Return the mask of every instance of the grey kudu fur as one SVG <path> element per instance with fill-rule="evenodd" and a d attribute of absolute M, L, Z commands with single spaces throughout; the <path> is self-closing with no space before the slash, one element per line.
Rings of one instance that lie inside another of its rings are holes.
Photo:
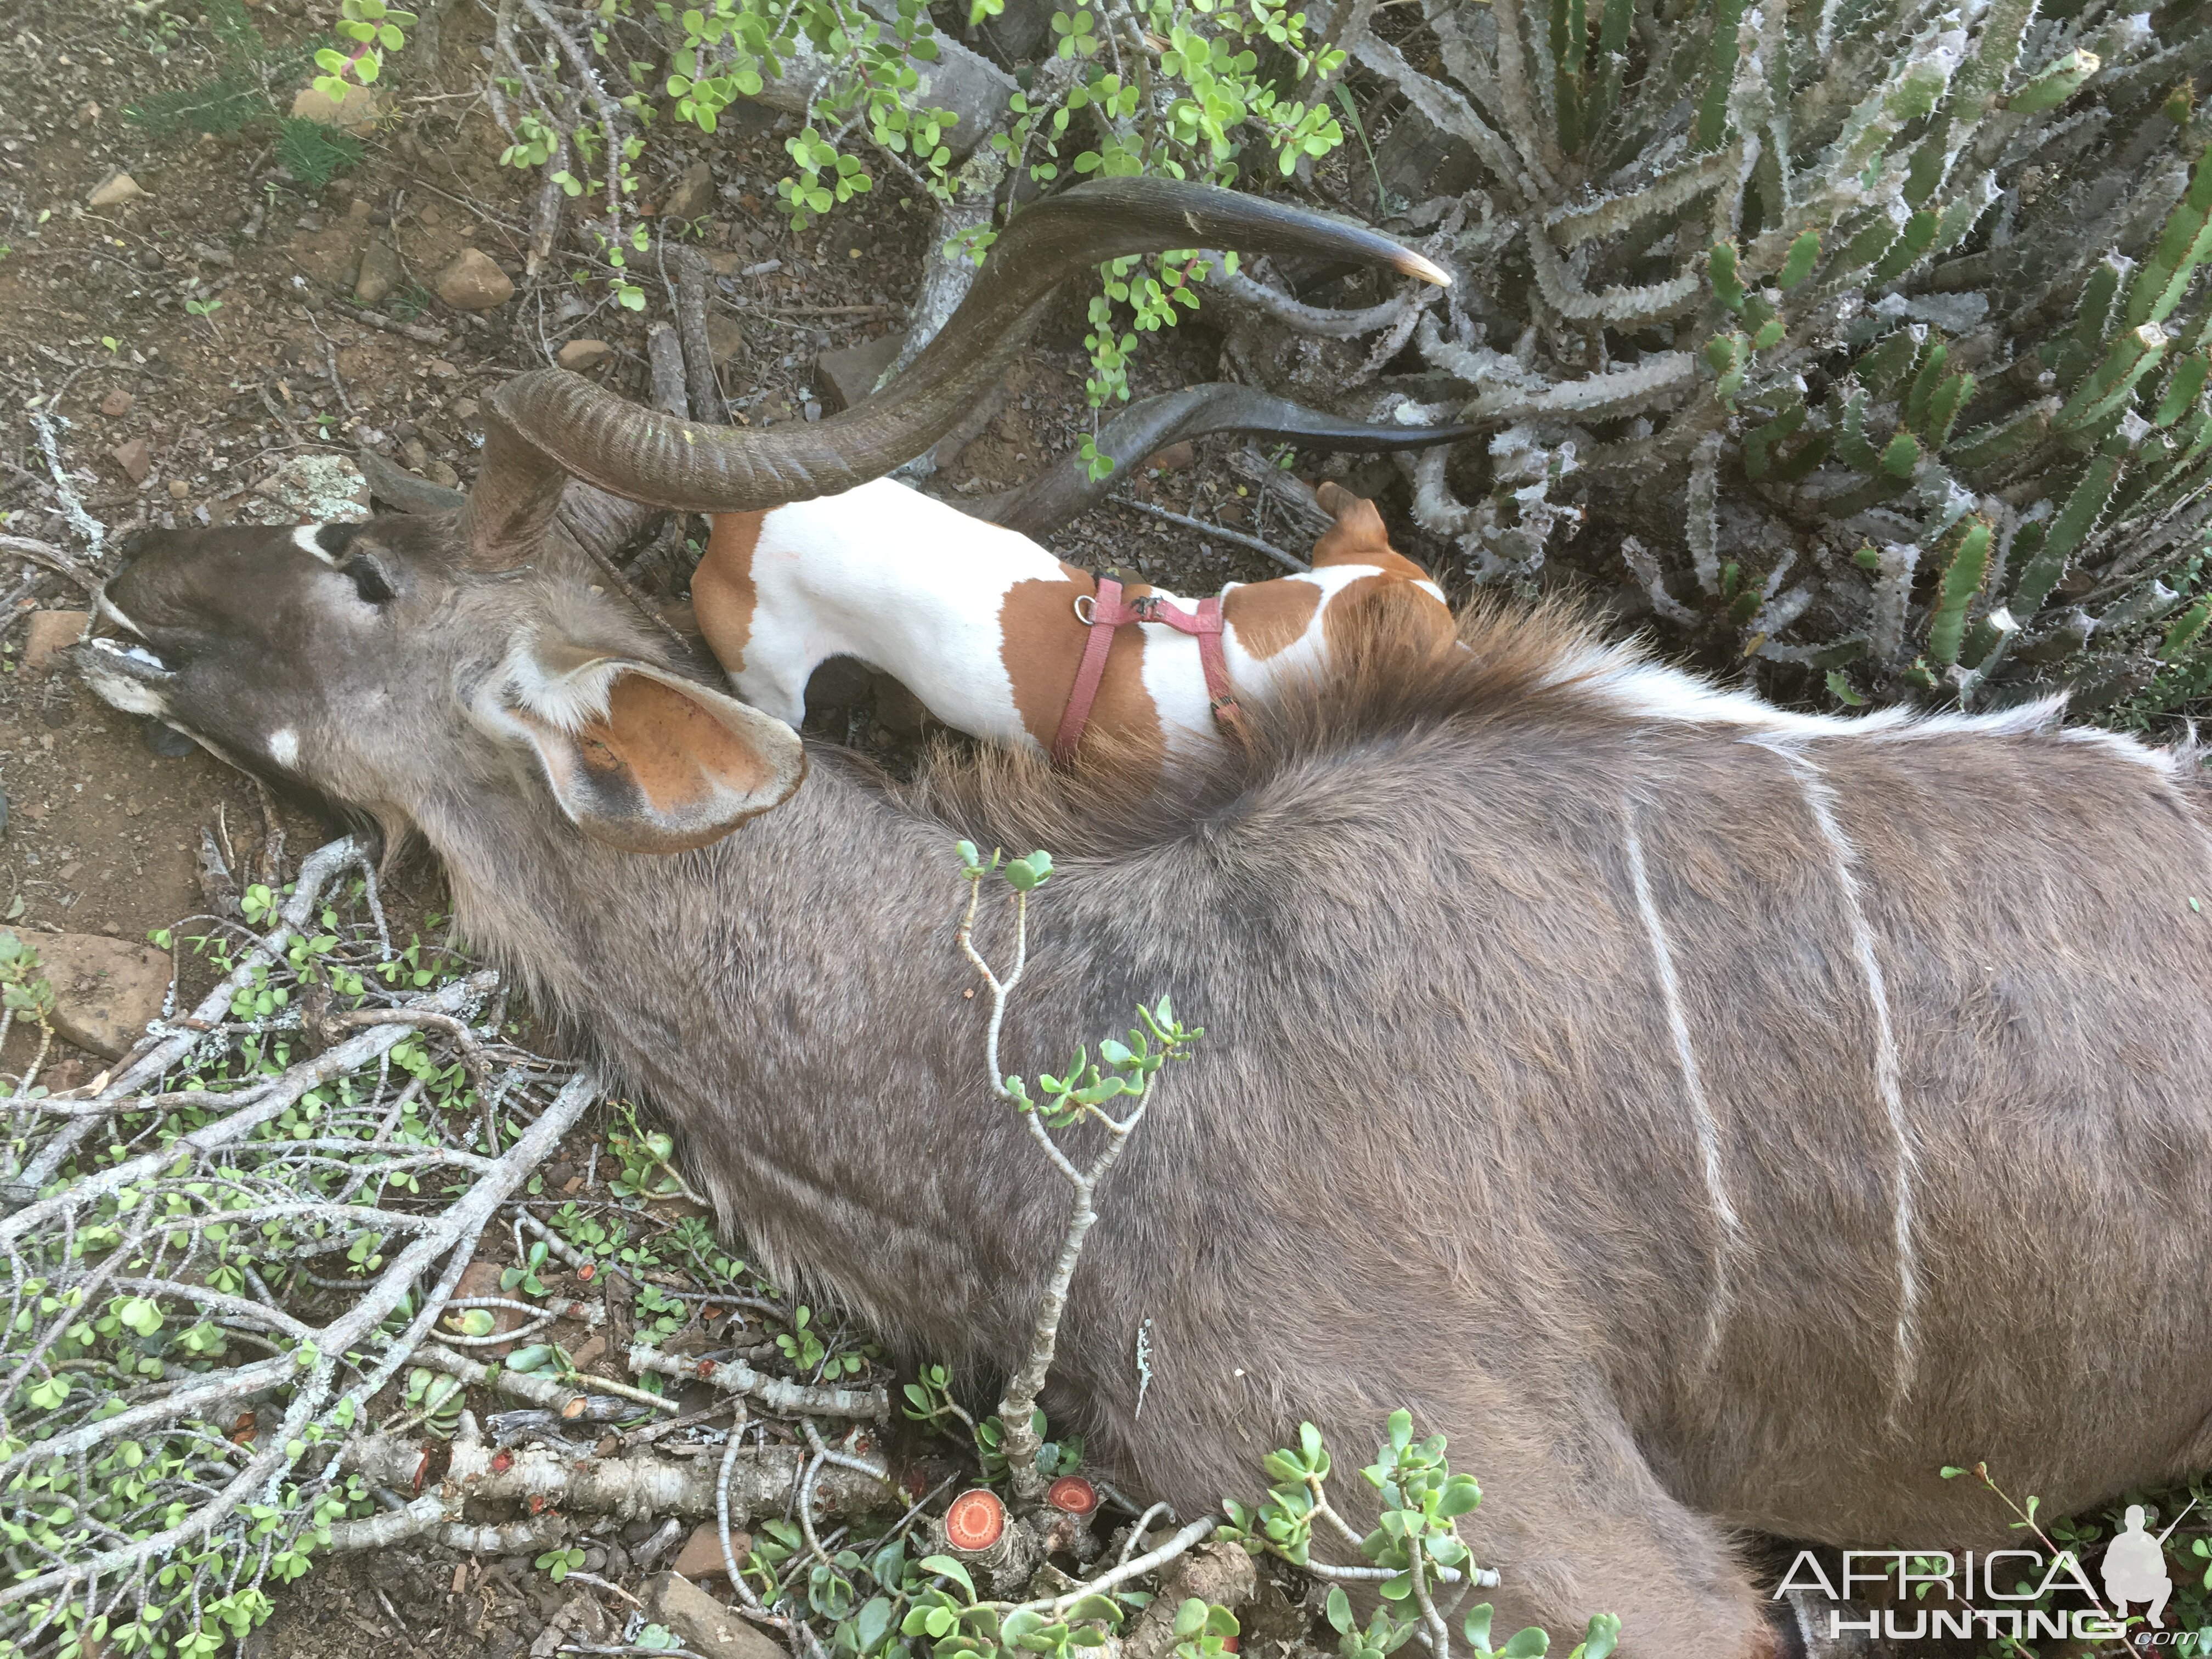
<path fill-rule="evenodd" d="M 2018 1540 L 1989 1494 L 1937 1467 L 1977 1461 L 2056 1514 L 2212 1462 L 2212 913 L 2206 794 L 2192 761 L 2023 715 L 1993 723 L 1820 722 L 1694 692 L 1550 612 L 1471 614 L 1463 652 L 1425 659 L 1377 635 L 1341 653 L 1327 684 L 1255 714 L 1252 747 L 1145 803 L 1004 757 L 939 757 L 903 786 L 823 745 L 805 775 L 719 692 L 665 671 L 660 646 L 564 555 L 514 540 L 569 471 L 646 499 L 732 508 L 854 480 L 927 445 L 957 398 L 842 460 L 830 426 L 759 434 L 743 468 L 563 380 L 527 379 L 501 401 L 518 435 L 493 447 L 466 548 L 453 519 L 387 519 L 322 531 L 313 550 L 270 531 L 154 538 L 109 588 L 105 611 L 138 646 L 78 648 L 104 696 L 174 720 L 222 752 L 424 836 L 447 865 L 464 932 L 595 1042 L 610 1073 L 665 1112 L 707 1190 L 768 1263 L 852 1307 L 908 1354 L 954 1360 L 984 1382 L 1018 1362 L 1066 1212 L 1066 1189 L 981 1078 L 985 1008 L 955 950 L 955 836 L 1056 854 L 1004 1054 L 1033 1074 L 1164 992 L 1206 1030 L 1111 1176 L 1073 1288 L 1047 1403 L 1118 1483 L 1195 1514 L 1262 1486 L 1258 1459 L 1311 1417 L 1335 1447 L 1344 1499 L 1388 1412 L 1405 1405 L 1486 1487 L 1470 1540 L 1500 1573 L 1498 1629 L 1540 1621 L 1563 1650 L 1597 1610 L 1623 1616 L 1625 1652 L 1680 1659 L 1759 1654 L 1771 1638 L 1735 1546 L 1749 1530 L 1853 1547 L 1969 1547 Z M 1321 243 L 1351 233 L 1238 198 L 1127 186 L 1069 192 L 1017 255 L 1063 238 L 1064 267 L 1155 242 Z M 629 723 L 638 708 L 684 716 L 656 750 Z M 1149 1321 L 1152 1377 L 1139 1416 L 1136 1334 Z M 667 826 L 705 791 L 722 822 Z M 1120 204 L 1142 201 L 1152 228 L 1121 240 Z M 1027 279 L 991 325 L 1032 313 Z"/>

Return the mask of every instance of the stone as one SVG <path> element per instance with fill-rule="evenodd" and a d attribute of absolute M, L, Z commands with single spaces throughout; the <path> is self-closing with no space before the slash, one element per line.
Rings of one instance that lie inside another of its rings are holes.
<path fill-rule="evenodd" d="M 1376 145 L 1372 169 L 1355 169 L 1354 196 L 1364 210 L 1379 218 L 1439 196 L 1455 196 L 1474 185 L 1482 173 L 1474 149 L 1464 139 L 1436 127 L 1417 109 L 1409 109 L 1396 118 L 1388 133 Z M 1377 204 L 1374 186 L 1378 178 L 1386 199 Z"/>
<path fill-rule="evenodd" d="M 186 499 L 191 492 L 191 486 L 187 481 L 181 479 L 173 479 L 167 482 L 167 489 L 172 498 L 179 501 Z"/>
<path fill-rule="evenodd" d="M 349 458 L 323 453 L 307 453 L 291 457 L 256 485 L 241 504 L 239 517 L 245 521 L 268 524 L 292 524 L 366 518 L 369 509 L 369 489 L 359 468 Z"/>
<path fill-rule="evenodd" d="M 423 470 L 423 475 L 432 482 L 451 489 L 459 489 L 460 485 L 459 476 L 451 465 L 442 459 L 432 459 Z"/>
<path fill-rule="evenodd" d="M 312 120 L 322 125 L 357 128 L 374 122 L 385 112 L 382 100 L 374 89 L 348 82 L 340 98 L 334 100 L 315 87 L 302 88 L 295 95 L 290 111 L 291 117 Z"/>
<path fill-rule="evenodd" d="M 716 199 L 715 186 L 709 164 L 702 161 L 688 168 L 668 194 L 660 209 L 661 218 L 689 221 L 701 218 L 713 211 Z"/>
<path fill-rule="evenodd" d="M 939 54 L 935 62 L 920 65 L 921 86 L 904 96 L 910 108 L 942 107 L 955 112 L 958 120 L 939 134 L 954 163 L 963 161 L 999 126 L 1019 88 L 1013 76 L 987 58 L 941 31 L 933 40 Z M 846 70 L 846 63 L 815 49 L 802 36 L 795 51 L 782 56 L 783 74 L 767 82 L 752 101 L 784 113 L 804 117 L 826 79 Z M 862 0 L 866 9 L 888 21 L 896 21 L 896 0 Z M 732 106 L 730 114 L 738 114 L 742 104 Z"/>
<path fill-rule="evenodd" d="M 380 240 L 371 241 L 363 253 L 354 295 L 357 304 L 372 307 L 380 303 L 399 287 L 404 276 L 396 249 Z"/>
<path fill-rule="evenodd" d="M 150 447 L 143 438 L 133 438 L 114 447 L 110 453 L 133 484 L 143 483 L 151 474 L 153 463 Z"/>
<path fill-rule="evenodd" d="M 835 395 L 823 400 L 832 410 L 854 407 L 873 393 L 877 381 L 896 358 L 903 337 L 895 331 L 857 345 L 823 353 L 817 361 L 816 385 Z"/>
<path fill-rule="evenodd" d="M 744 337 L 742 327 L 735 319 L 719 313 L 712 313 L 707 319 L 706 330 L 710 354 L 717 367 L 743 354 Z"/>
<path fill-rule="evenodd" d="M 1146 470 L 1163 471 L 1177 471 L 1187 470 L 1194 464 L 1195 453 L 1193 443 L 1187 439 L 1170 446 L 1149 458 L 1143 465 Z"/>
<path fill-rule="evenodd" d="M 908 688 L 890 675 L 878 673 L 875 678 L 875 711 L 877 720 L 886 731 L 897 737 L 912 738 L 921 735 L 928 715 L 927 707 Z"/>
<path fill-rule="evenodd" d="M 89 622 L 88 613 L 77 611 L 35 611 L 27 618 L 26 641 L 22 666 L 25 673 L 43 673 L 55 665 L 56 653 L 77 642 Z"/>
<path fill-rule="evenodd" d="M 520 1291 L 510 1291 L 501 1287 L 502 1264 L 478 1257 L 465 1269 L 454 1292 L 456 1298 L 510 1297 L 520 1300 Z M 524 1322 L 525 1316 L 513 1308 L 483 1310 L 493 1316 L 493 1334 L 513 1330 Z M 486 1362 L 502 1358 L 511 1350 L 512 1343 L 471 1345 L 466 1351 L 471 1358 Z M 459 1312 L 448 1318 L 459 1318 Z"/>
<path fill-rule="evenodd" d="M 696 1583 L 712 1578 L 727 1578 L 717 1522 L 709 1519 L 695 1526 L 671 1565 L 672 1571 Z M 731 1539 L 732 1554 L 742 1569 L 750 1548 L 750 1535 L 733 1528 Z"/>
<path fill-rule="evenodd" d="M 118 172 L 112 174 L 94 188 L 87 198 L 87 205 L 94 210 L 120 206 L 148 194 L 128 173 Z"/>
<path fill-rule="evenodd" d="M 100 413 L 114 419 L 129 415 L 136 399 L 129 391 L 118 389 L 109 392 L 100 404 Z"/>
<path fill-rule="evenodd" d="M 447 305 L 462 311 L 487 311 L 505 303 L 515 293 L 514 282 L 488 255 L 473 247 L 462 250 L 441 272 L 436 280 L 436 293 Z"/>
<path fill-rule="evenodd" d="M 611 360 L 614 355 L 613 348 L 605 341 L 590 338 L 579 338 L 564 343 L 556 354 L 556 362 L 562 368 L 580 373 L 598 368 Z"/>
<path fill-rule="evenodd" d="M 52 1020 L 57 1034 L 73 1045 L 111 1060 L 118 1058 L 137 1041 L 149 1022 L 160 1014 L 171 980 L 168 954 L 140 944 L 86 933 L 30 936 L 56 996 Z"/>
<path fill-rule="evenodd" d="M 674 1571 L 664 1571 L 647 1581 L 645 1606 L 651 1619 L 671 1627 L 684 1638 L 685 1646 L 705 1659 L 790 1659 L 784 1648 L 689 1580 Z"/>

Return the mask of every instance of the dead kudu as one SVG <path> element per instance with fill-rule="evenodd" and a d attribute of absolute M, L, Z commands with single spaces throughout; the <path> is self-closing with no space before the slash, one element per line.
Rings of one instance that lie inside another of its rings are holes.
<path fill-rule="evenodd" d="M 2194 759 L 2058 726 L 2047 708 L 1979 720 L 1821 719 L 1783 713 L 1601 646 L 1559 615 L 1477 612 L 1442 658 L 1379 637 L 1257 719 L 1251 748 L 1143 803 L 1008 757 L 941 762 L 902 786 L 691 679 L 546 532 L 565 477 L 691 511 L 746 510 L 858 482 L 927 446 L 1003 361 L 1055 275 L 1140 248 L 1194 244 L 1394 257 L 1379 240 L 1248 198 L 1134 182 L 1078 188 L 1017 217 L 960 317 L 885 398 L 841 420 L 763 432 L 691 428 L 548 373 L 503 390 L 482 478 L 462 517 L 152 538 L 105 594 L 113 639 L 79 648 L 103 696 L 185 727 L 223 755 L 428 840 L 447 865 L 465 930 L 597 1043 L 608 1068 L 668 1114 L 707 1188 L 768 1261 L 842 1299 L 905 1349 L 989 1373 L 1018 1361 L 1065 1212 L 1066 1188 L 981 1079 L 983 1012 L 957 957 L 955 836 L 1059 857 L 1034 913 L 1041 951 L 1009 1023 L 1006 1063 L 1034 1072 L 1164 992 L 1209 1030 L 1113 1174 L 1076 1281 L 1048 1403 L 1120 1481 L 1196 1513 L 1259 1488 L 1258 1458 L 1310 1416 L 1350 1459 L 1401 1402 L 1485 1484 L 1470 1541 L 1502 1574 L 1498 1628 L 1540 1622 L 1562 1643 L 1610 1608 L 1638 1656 L 1753 1655 L 1769 1637 L 1733 1540 L 1749 1529 L 1856 1547 L 1978 1547 L 2009 1537 L 1989 1495 L 1936 1469 L 1982 1458 L 2056 1513 L 2211 1462 L 2212 954 L 2212 845 Z M 1152 1380 L 1140 1417 L 1134 1340 L 1150 1321 Z"/>

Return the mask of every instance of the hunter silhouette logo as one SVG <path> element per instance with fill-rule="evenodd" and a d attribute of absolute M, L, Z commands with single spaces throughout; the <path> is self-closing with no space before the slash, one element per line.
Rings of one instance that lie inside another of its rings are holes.
<path fill-rule="evenodd" d="M 2162 1613 L 2173 1587 L 2162 1554 L 2165 1540 L 2195 1504 L 2194 1499 L 2164 1532 L 2154 1537 L 2144 1530 L 2145 1511 L 2142 1505 L 2130 1505 L 2124 1514 L 2124 1529 L 2115 1536 L 2105 1553 L 2101 1577 L 2116 1618 L 2125 1618 L 2130 1602 L 2147 1602 L 2147 1620 L 2154 1628 L 2162 1628 Z"/>

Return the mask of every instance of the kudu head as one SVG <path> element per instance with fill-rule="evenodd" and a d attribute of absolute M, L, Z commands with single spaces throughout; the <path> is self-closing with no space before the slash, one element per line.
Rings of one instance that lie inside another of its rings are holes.
<path fill-rule="evenodd" d="M 1194 245 L 1375 261 L 1431 282 L 1449 280 L 1433 264 L 1376 234 L 1310 212 L 1203 186 L 1149 179 L 1086 183 L 1014 218 L 961 307 L 932 344 L 885 391 L 842 416 L 766 429 L 710 427 L 631 404 L 574 374 L 550 369 L 518 375 L 488 400 L 485 450 L 477 485 L 458 514 L 276 529 L 149 535 L 99 600 L 107 633 L 78 649 L 87 679 L 112 704 L 169 721 L 234 764 L 374 819 L 387 836 L 422 819 L 428 804 L 507 782 L 540 793 L 582 833 L 631 851 L 671 852 L 711 842 L 798 788 L 806 763 L 790 727 L 689 677 L 625 606 L 598 588 L 562 507 L 572 478 L 629 501 L 705 514 L 758 510 L 854 487 L 885 473 L 939 439 L 1005 371 L 1062 277 L 1113 258 Z"/>

